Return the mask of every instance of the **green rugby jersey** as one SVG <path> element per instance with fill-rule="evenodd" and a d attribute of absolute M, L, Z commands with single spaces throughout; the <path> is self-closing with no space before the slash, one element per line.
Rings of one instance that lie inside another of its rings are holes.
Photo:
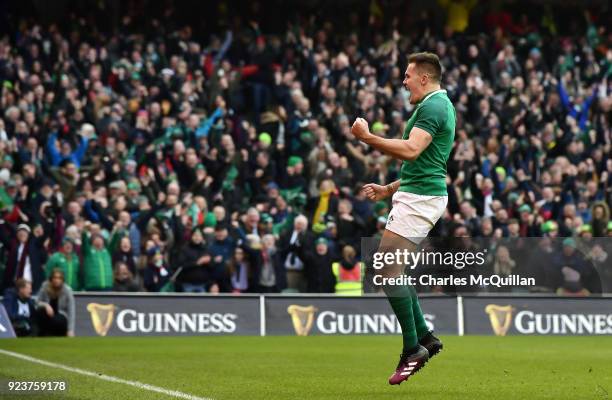
<path fill-rule="evenodd" d="M 413 127 L 421 128 L 432 135 L 432 141 L 416 160 L 403 162 L 400 175 L 400 186 L 399 191 L 408 192 L 421 195 L 440 196 L 447 196 L 446 179 L 447 163 L 454 141 L 456 120 L 455 109 L 447 95 L 445 90 L 437 90 L 425 96 L 423 100 L 418 103 L 412 115 L 408 121 L 402 139 L 407 140 Z"/>

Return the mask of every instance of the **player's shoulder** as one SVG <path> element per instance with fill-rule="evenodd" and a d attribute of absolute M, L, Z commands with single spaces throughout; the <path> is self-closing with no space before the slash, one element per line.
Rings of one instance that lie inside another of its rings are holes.
<path fill-rule="evenodd" d="M 425 101 L 419 108 L 419 113 L 440 113 L 446 111 L 450 105 L 453 106 L 446 94 L 442 93 L 441 94 L 433 96 Z"/>

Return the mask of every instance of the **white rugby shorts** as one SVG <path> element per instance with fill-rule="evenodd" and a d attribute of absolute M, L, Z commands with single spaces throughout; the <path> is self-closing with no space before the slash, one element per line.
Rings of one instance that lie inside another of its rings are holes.
<path fill-rule="evenodd" d="M 419 244 L 428 234 L 440 217 L 443 215 L 448 203 L 448 196 L 436 196 L 422 195 L 406 192 L 396 191 L 392 198 L 392 208 L 389 214 L 386 225 L 386 229 L 395 233 L 409 240 L 414 243 Z"/>

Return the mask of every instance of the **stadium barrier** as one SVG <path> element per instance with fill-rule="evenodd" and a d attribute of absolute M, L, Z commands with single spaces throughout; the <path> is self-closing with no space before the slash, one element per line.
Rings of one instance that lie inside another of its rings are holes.
<path fill-rule="evenodd" d="M 294 335 L 363 334 L 394 334 L 400 332 L 400 328 L 384 296 L 343 297 L 331 295 L 239 295 L 174 294 L 76 293 L 76 336 L 162 336 L 225 335 Z M 612 335 L 612 297 L 583 298 L 533 296 L 434 296 L 422 295 L 421 302 L 427 324 L 438 333 L 445 335 L 458 335 L 471 334 L 500 336 L 534 334 L 575 335 Z"/>

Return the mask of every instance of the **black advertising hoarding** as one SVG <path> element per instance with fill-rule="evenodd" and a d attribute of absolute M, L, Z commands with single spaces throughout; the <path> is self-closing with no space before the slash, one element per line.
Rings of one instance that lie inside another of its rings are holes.
<path fill-rule="evenodd" d="M 76 335 L 81 336 L 186 336 L 209 335 L 260 335 L 260 317 L 259 296 L 217 296 L 149 295 L 103 295 L 83 294 L 76 296 Z"/>
<path fill-rule="evenodd" d="M 569 298 L 553 297 L 547 298 L 531 297 L 463 297 L 464 319 L 464 334 L 496 335 L 500 336 L 511 335 L 612 335 L 612 298 Z"/>
<path fill-rule="evenodd" d="M 382 297 L 319 297 L 289 296 L 276 297 L 266 296 L 265 303 L 265 322 L 267 335 L 299 335 L 297 336 L 336 334 L 401 334 L 401 329 L 386 298 Z M 420 299 L 420 301 L 427 324 L 439 334 L 457 334 L 457 300 L 453 297 L 429 297 Z"/>
<path fill-rule="evenodd" d="M 262 296 L 152 295 L 88 294 L 76 295 L 76 335 L 81 336 L 156 336 L 239 335 L 308 335 L 401 334 L 401 329 L 385 297 L 381 296 L 346 297 L 324 296 L 290 296 L 268 295 Z M 430 297 L 422 296 L 420 301 L 427 324 L 439 334 L 448 335 L 466 334 L 491 335 L 612 335 L 612 298 L 523 297 L 503 296 L 475 296 L 461 297 L 458 308 L 458 298 L 450 296 Z"/>

